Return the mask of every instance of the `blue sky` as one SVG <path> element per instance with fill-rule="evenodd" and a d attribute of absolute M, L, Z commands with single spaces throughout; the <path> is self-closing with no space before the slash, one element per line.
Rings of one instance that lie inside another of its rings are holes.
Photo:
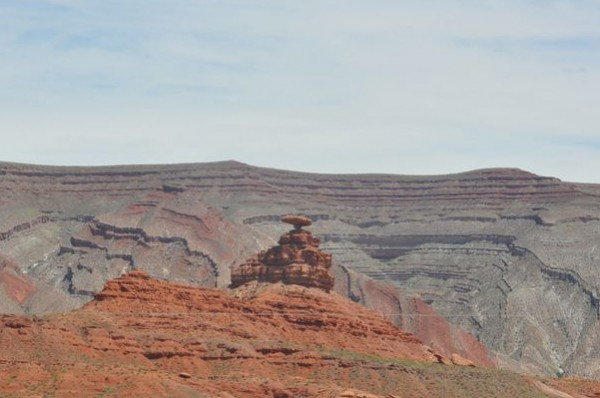
<path fill-rule="evenodd" d="M 600 5 L 599 1 L 557 0 L 456 1 L 260 0 L 174 0 L 168 1 L 0 0 L 0 160 L 44 164 L 80 165 L 199 162 L 234 159 L 255 165 L 317 172 L 423 174 L 450 173 L 485 167 L 517 167 L 571 181 L 600 182 Z"/>

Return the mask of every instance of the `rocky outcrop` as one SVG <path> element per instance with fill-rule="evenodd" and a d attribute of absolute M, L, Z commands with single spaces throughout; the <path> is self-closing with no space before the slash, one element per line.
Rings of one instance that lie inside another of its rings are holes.
<path fill-rule="evenodd" d="M 96 396 L 209 397 L 219 398 L 366 397 L 370 398 L 473 397 L 508 397 L 541 396 L 526 378 L 510 372 L 472 367 L 466 360 L 461 367 L 455 365 L 461 358 L 445 358 L 370 310 L 334 293 L 294 285 L 249 283 L 232 291 L 200 288 L 153 279 L 146 273 L 136 270 L 108 283 L 92 302 L 74 312 L 41 317 L 0 316 L 0 396 L 15 397 L 48 396 L 67 397 Z"/>
<path fill-rule="evenodd" d="M 600 336 L 597 331 L 600 283 L 598 244 L 600 240 L 600 186 L 574 184 L 516 169 L 492 169 L 437 176 L 368 175 L 326 175 L 259 168 L 236 162 L 223 163 L 80 168 L 76 167 L 48 167 L 0 163 L 0 252 L 16 265 L 0 288 L 0 301 L 11 302 L 9 307 L 38 315 L 81 306 L 97 293 L 105 282 L 132 268 L 142 268 L 157 277 L 204 286 L 226 287 L 231 281 L 231 266 L 277 243 L 271 238 L 284 234 L 280 214 L 306 214 L 319 223 L 320 248 L 349 270 L 364 274 L 377 281 L 392 284 L 407 297 L 417 296 L 458 328 L 465 329 L 495 352 L 511 368 L 552 375 L 562 368 L 566 374 L 600 378 L 597 365 L 600 353 Z M 389 318 L 420 335 L 432 317 L 417 313 L 409 319 L 411 304 L 398 311 L 384 304 L 376 289 L 361 285 L 348 291 L 349 297 L 393 315 Z M 7 294 L 9 284 L 19 284 L 13 274 L 35 287 L 26 295 Z M 448 339 L 427 338 L 426 343 L 447 343 Z M 395 293 L 389 295 L 389 303 L 395 302 Z M 461 355 L 472 345 L 469 341 Z"/>
<path fill-rule="evenodd" d="M 294 230 L 282 235 L 279 241 L 279 245 L 258 254 L 233 269 L 231 273 L 231 287 L 235 288 L 251 281 L 291 284 L 318 288 L 328 292 L 333 288 L 334 282 L 333 276 L 329 270 L 332 264 L 332 256 L 323 252 L 319 248 L 320 241 L 312 236 L 310 232 L 301 228 L 312 224 L 311 220 L 303 216 L 283 216 L 282 222 L 294 225 Z"/>

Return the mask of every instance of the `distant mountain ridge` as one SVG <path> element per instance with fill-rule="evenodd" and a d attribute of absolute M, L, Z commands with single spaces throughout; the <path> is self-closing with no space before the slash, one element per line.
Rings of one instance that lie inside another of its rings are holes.
<path fill-rule="evenodd" d="M 498 362 L 515 369 L 553 374 L 562 369 L 572 375 L 600 377 L 594 364 L 600 356 L 598 326 L 600 274 L 596 271 L 600 258 L 596 248 L 600 240 L 600 185 L 570 183 L 516 169 L 487 169 L 440 176 L 352 175 L 313 174 L 260 168 L 232 161 L 202 164 L 96 167 L 58 167 L 0 163 L 0 254 L 4 260 L 0 274 L 0 311 L 42 314 L 79 307 L 101 289 L 105 282 L 136 266 L 155 276 L 202 286 L 227 286 L 231 266 L 270 246 L 284 231 L 279 222 L 282 214 L 304 214 L 314 219 L 313 234 L 322 240 L 322 250 L 332 253 L 339 291 L 373 308 L 384 308 L 396 322 L 413 322 L 399 301 L 376 283 L 393 284 L 405 294 L 418 296 L 453 323 L 468 330 L 498 355 Z M 359 274 L 377 281 L 373 285 Z"/>

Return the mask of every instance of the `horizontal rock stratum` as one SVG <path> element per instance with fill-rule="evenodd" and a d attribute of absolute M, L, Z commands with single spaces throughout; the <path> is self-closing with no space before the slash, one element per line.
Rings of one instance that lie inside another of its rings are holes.
<path fill-rule="evenodd" d="M 320 241 L 312 236 L 312 232 L 302 229 L 302 227 L 311 225 L 312 221 L 307 216 L 282 216 L 282 222 L 294 225 L 295 229 L 286 233 L 279 238 L 278 245 L 259 253 L 232 269 L 231 278 L 231 287 L 237 287 L 252 281 L 265 282 L 281 282 L 285 284 L 294 284 L 307 287 L 314 287 L 329 292 L 334 286 L 334 278 L 330 271 L 332 263 L 332 257 L 319 249 Z"/>
<path fill-rule="evenodd" d="M 111 279 L 132 268 L 142 268 L 154 276 L 209 287 L 229 285 L 231 267 L 277 243 L 273 239 L 287 231 L 280 221 L 282 215 L 303 214 L 310 217 L 321 241 L 320 249 L 333 255 L 334 289 L 370 307 L 377 308 L 396 323 L 417 332 L 427 345 L 438 344 L 423 325 L 432 318 L 419 313 L 428 304 L 457 328 L 464 328 L 495 353 L 501 366 L 554 376 L 561 368 L 569 375 L 599 377 L 600 337 L 598 333 L 600 277 L 597 245 L 600 240 L 600 185 L 570 183 L 516 169 L 491 169 L 437 176 L 367 175 L 325 175 L 259 168 L 236 162 L 201 164 L 77 168 L 0 163 L 0 297 L 1 312 L 42 314 L 75 308 L 88 301 Z M 421 300 L 410 313 L 401 307 L 398 292 Z"/>

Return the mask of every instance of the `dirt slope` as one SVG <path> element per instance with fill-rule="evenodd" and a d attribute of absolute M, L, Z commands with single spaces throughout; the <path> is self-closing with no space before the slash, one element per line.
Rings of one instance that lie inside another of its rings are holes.
<path fill-rule="evenodd" d="M 95 299 L 80 310 L 38 318 L 5 315 L 0 318 L 0 395 L 4 397 L 52 396 L 57 397 L 163 396 L 174 397 L 272 397 L 281 398 L 304 397 L 545 397 L 540 389 L 523 377 L 510 372 L 437 363 L 450 361 L 422 345 L 415 337 L 400 330 L 375 313 L 336 294 L 292 285 L 268 285 L 250 284 L 231 291 L 191 287 L 150 279 L 146 274 L 136 271 L 109 283 Z"/>

